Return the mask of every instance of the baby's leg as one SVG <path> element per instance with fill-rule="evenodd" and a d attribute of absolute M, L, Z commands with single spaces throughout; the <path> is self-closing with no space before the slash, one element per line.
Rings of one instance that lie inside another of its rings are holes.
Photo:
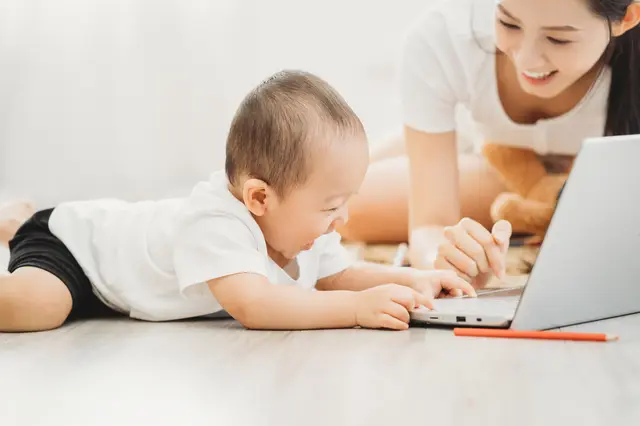
<path fill-rule="evenodd" d="M 34 206 L 28 202 L 12 202 L 0 206 L 0 245 L 8 246 L 8 242 L 12 239 L 18 229 L 34 212 Z"/>
<path fill-rule="evenodd" d="M 16 332 L 41 331 L 53 329 L 62 325 L 68 317 L 72 307 L 72 299 L 71 294 L 66 285 L 54 275 L 41 269 L 33 267 L 21 267 L 9 275 L 0 277 L 0 332 Z"/>

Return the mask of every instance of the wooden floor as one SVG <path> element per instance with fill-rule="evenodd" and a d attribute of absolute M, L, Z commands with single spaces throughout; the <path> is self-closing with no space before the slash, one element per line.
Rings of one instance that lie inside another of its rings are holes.
<path fill-rule="evenodd" d="M 122 319 L 75 322 L 51 332 L 24 334 L 0 334 L 0 426 L 205 425 L 401 425 L 414 424 L 494 426 L 509 425 L 640 425 L 640 316 L 631 316 L 571 328 L 579 330 L 616 333 L 622 336 L 619 342 L 593 343 L 489 339 L 454 337 L 450 329 L 416 328 L 401 332 L 354 329 L 289 332 L 248 331 L 230 320 L 192 321 L 157 324 Z"/>
<path fill-rule="evenodd" d="M 414 328 L 403 332 L 363 330 L 339 330 L 292 332 L 249 331 L 228 320 L 152 324 L 121 320 L 97 320 L 71 324 L 57 331 L 34 334 L 0 335 L 0 424 L 10 426 L 185 425 L 398 425 L 417 424 L 454 425 L 598 425 L 639 425 L 640 417 L 640 315 L 580 327 L 584 330 L 621 333 L 622 340 L 611 343 L 589 343 L 486 339 L 454 337 L 450 330 Z"/>

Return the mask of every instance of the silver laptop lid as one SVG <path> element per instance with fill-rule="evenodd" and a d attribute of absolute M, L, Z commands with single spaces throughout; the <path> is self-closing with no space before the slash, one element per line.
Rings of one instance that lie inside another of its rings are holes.
<path fill-rule="evenodd" d="M 589 139 L 584 142 L 565 187 L 514 318 L 511 329 L 548 329 L 633 313 L 640 312 L 640 135 Z"/>

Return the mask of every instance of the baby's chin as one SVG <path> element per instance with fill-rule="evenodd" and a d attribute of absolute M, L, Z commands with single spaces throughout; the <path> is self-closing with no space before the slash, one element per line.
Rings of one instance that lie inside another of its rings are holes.
<path fill-rule="evenodd" d="M 285 253 L 281 253 L 283 257 L 284 257 L 288 260 L 292 260 L 296 258 L 299 254 L 307 251 L 312 249 L 315 242 L 311 242 L 301 247 L 297 250 L 292 250 L 291 252 Z"/>

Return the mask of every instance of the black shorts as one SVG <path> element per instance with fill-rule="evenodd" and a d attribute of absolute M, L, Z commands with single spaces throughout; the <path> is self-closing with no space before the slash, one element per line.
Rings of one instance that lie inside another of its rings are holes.
<path fill-rule="evenodd" d="M 35 267 L 46 271 L 54 275 L 66 285 L 72 297 L 72 309 L 68 319 L 110 316 L 116 315 L 115 311 L 106 306 L 94 293 L 91 283 L 81 267 L 62 241 L 52 234 L 49 228 L 49 219 L 53 209 L 48 209 L 37 212 L 20 227 L 13 239 L 9 242 L 10 256 L 8 271 L 13 272 L 20 267 Z"/>

